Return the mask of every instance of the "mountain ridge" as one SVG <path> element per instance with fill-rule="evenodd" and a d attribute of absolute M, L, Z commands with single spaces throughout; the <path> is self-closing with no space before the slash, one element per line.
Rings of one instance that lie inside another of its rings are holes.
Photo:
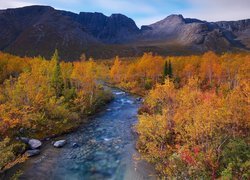
<path fill-rule="evenodd" d="M 34 56 L 41 55 L 49 59 L 55 48 L 59 49 L 62 58 L 69 61 L 78 59 L 81 53 L 85 52 L 88 57 L 101 58 L 109 58 L 116 55 L 125 56 L 134 56 L 142 54 L 144 52 L 151 51 L 163 55 L 194 53 L 201 53 L 211 50 L 217 52 L 223 52 L 239 50 L 249 50 L 250 46 L 250 19 L 235 21 L 229 21 L 209 22 L 191 18 L 185 18 L 181 15 L 170 15 L 162 20 L 150 25 L 145 25 L 138 28 L 134 20 L 122 14 L 114 14 L 107 16 L 102 13 L 94 12 L 95 13 L 87 12 L 73 13 L 69 11 L 57 10 L 49 6 L 37 6 L 39 5 L 20 8 L 0 10 L 0 50 L 22 56 Z"/>

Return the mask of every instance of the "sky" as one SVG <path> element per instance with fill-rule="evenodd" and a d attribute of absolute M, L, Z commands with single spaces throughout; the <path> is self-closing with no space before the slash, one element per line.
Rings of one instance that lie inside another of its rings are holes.
<path fill-rule="evenodd" d="M 33 5 L 48 5 L 61 10 L 65 10 L 77 13 L 82 12 L 101 12 L 108 16 L 114 13 L 120 13 L 125 15 L 133 19 L 139 27 L 142 25 L 148 25 L 158 21 L 166 17 L 171 14 L 181 14 L 187 18 L 195 18 L 208 21 L 235 20 L 246 19 L 250 19 L 250 0 L 0 0 L 0 9 L 13 8 L 26 6 Z"/>

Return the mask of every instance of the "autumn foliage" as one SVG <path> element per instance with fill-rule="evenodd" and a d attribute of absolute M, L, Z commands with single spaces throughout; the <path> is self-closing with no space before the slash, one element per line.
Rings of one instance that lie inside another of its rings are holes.
<path fill-rule="evenodd" d="M 163 57 L 159 56 L 155 56 L 154 57 L 152 53 L 145 53 L 141 58 L 131 61 L 123 61 L 119 60 L 119 57 L 116 57 L 116 58 L 110 72 L 111 82 L 115 83 L 115 84 L 132 92 L 140 94 L 145 94 L 145 90 L 148 90 L 152 88 L 152 86 L 158 82 L 161 82 L 162 80 L 164 61 Z"/>
<path fill-rule="evenodd" d="M 78 125 L 86 115 L 93 113 L 98 107 L 102 105 L 111 98 L 110 93 L 104 91 L 101 85 L 97 84 L 98 74 L 98 67 L 94 61 L 77 62 L 71 63 L 59 62 L 59 55 L 57 50 L 50 61 L 46 60 L 40 57 L 34 58 L 22 58 L 0 53 L 0 77 L 1 81 L 0 90 L 0 149 L 1 147 L 0 157 L 4 156 L 5 158 L 2 162 L 0 159 L 0 170 L 9 160 L 13 160 L 16 155 L 12 147 L 16 143 L 15 138 L 20 136 L 36 138 L 43 138 L 68 131 Z M 8 159 L 8 154 L 10 155 Z"/>
<path fill-rule="evenodd" d="M 199 56 L 171 57 L 164 58 L 159 56 L 154 56 L 150 53 L 132 62 L 121 62 L 116 66 L 120 81 L 115 83 L 122 87 L 135 92 L 142 92 L 146 95 L 145 100 L 139 112 L 139 121 L 136 127 L 139 136 L 137 146 L 139 151 L 145 159 L 154 164 L 156 168 L 163 177 L 182 179 L 214 179 L 218 178 L 229 179 L 249 179 L 250 175 L 250 150 L 249 146 L 250 118 L 250 103 L 249 99 L 250 95 L 249 75 L 250 69 L 250 54 L 224 54 L 219 56 L 212 52 Z M 167 67 L 171 61 L 172 76 L 167 75 Z"/>
<path fill-rule="evenodd" d="M 139 111 L 139 121 L 136 127 L 138 134 L 137 147 L 143 158 L 155 165 L 156 169 L 163 178 L 176 179 L 250 179 L 250 141 L 249 137 L 250 127 L 250 87 L 249 83 L 250 77 L 250 53 L 227 53 L 218 55 L 210 51 L 202 55 L 166 57 L 145 53 L 142 57 L 125 60 L 116 57 L 113 62 L 103 61 L 97 62 L 92 60 L 69 63 L 59 61 L 59 55 L 56 51 L 54 55 L 49 61 L 40 57 L 34 58 L 21 58 L 6 54 L 0 53 L 0 156 L 0 168 L 17 156 L 25 147 L 15 141 L 15 137 L 22 136 L 41 138 L 67 131 L 76 126 L 82 118 L 92 113 L 112 97 L 103 89 L 98 80 L 108 81 L 114 85 L 145 97 L 144 101 Z"/>
<path fill-rule="evenodd" d="M 194 77 L 198 77 L 200 88 L 205 90 L 217 88 L 223 84 L 224 88 L 232 88 L 237 85 L 239 77 L 249 78 L 248 66 L 246 66 L 249 62 L 250 55 L 245 53 L 235 54 L 226 53 L 219 56 L 212 52 L 208 52 L 200 56 L 189 56 L 163 57 L 149 53 L 145 53 L 142 57 L 132 60 L 122 61 L 117 57 L 115 62 L 111 69 L 111 81 L 118 86 L 133 92 L 144 95 L 158 83 L 162 84 L 167 76 L 170 76 L 176 87 L 181 87 L 187 83 L 189 78 Z M 171 66 L 171 70 L 169 70 L 169 63 Z M 115 77 L 112 73 L 115 72 Z"/>

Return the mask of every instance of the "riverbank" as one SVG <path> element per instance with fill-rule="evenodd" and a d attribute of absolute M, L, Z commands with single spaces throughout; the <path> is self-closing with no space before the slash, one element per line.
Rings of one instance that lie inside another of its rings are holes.
<path fill-rule="evenodd" d="M 26 137 L 22 139 L 31 139 L 33 138 L 41 141 L 43 145 L 42 146 L 47 143 L 48 140 L 53 140 L 78 130 L 79 127 L 89 122 L 89 118 L 90 120 L 96 113 L 101 112 L 105 108 L 108 103 L 112 101 L 113 98 L 111 92 L 110 92 L 106 89 L 105 91 L 103 90 L 104 95 L 99 99 L 99 101 L 91 112 L 87 114 L 79 114 L 80 119 L 79 117 L 73 121 L 64 121 L 60 123 L 54 122 L 54 126 L 48 125 L 50 128 L 43 131 L 39 130 L 37 131 L 33 131 L 27 135 L 21 128 L 19 131 L 19 137 L 13 138 L 9 140 L 11 141 L 7 144 L 3 145 L 3 148 L 7 148 L 10 147 L 8 151 L 13 151 L 12 161 L 11 159 L 1 170 L 0 168 L 0 174 L 3 174 L 11 168 L 16 165 L 23 162 L 27 159 L 25 152 L 26 150 L 30 149 L 29 145 L 22 141 L 20 141 L 20 137 Z M 5 156 L 4 152 L 6 152 L 2 149 L 0 144 L 1 153 Z M 37 130 L 40 127 L 36 127 Z"/>
<path fill-rule="evenodd" d="M 114 100 L 106 106 L 105 110 L 100 112 L 89 120 L 89 123 L 82 125 L 77 131 L 61 137 L 58 139 L 66 139 L 67 143 L 62 149 L 56 149 L 52 146 L 50 141 L 43 147 L 41 155 L 30 159 L 24 163 L 20 164 L 10 171 L 6 173 L 3 177 L 7 179 L 16 172 L 23 172 L 19 179 L 31 179 L 34 177 L 41 179 L 103 179 L 155 179 L 155 173 L 153 167 L 144 161 L 141 161 L 139 155 L 135 149 L 136 137 L 133 132 L 133 127 L 137 122 L 137 111 L 141 103 L 135 100 L 137 98 L 122 91 L 116 89 L 112 89 L 112 93 L 114 94 Z M 74 143 L 78 145 L 77 147 L 73 147 Z"/>

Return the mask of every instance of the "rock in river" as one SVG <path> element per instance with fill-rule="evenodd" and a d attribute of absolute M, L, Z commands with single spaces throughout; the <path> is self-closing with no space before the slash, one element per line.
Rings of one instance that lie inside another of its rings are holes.
<path fill-rule="evenodd" d="M 42 142 L 36 139 L 30 139 L 28 142 L 29 145 L 32 150 L 39 148 L 42 144 Z"/>
<path fill-rule="evenodd" d="M 75 148 L 81 147 L 78 145 L 80 144 L 75 143 L 73 143 L 72 147 Z"/>
<path fill-rule="evenodd" d="M 40 150 L 36 149 L 34 150 L 28 150 L 25 152 L 25 156 L 26 154 L 28 158 L 29 157 L 35 156 L 40 154 Z"/>
<path fill-rule="evenodd" d="M 137 97 L 139 98 L 135 98 L 137 99 L 135 100 L 139 102 L 143 100 L 142 99 L 141 97 Z"/>
<path fill-rule="evenodd" d="M 62 147 L 66 144 L 66 140 L 58 140 L 60 141 L 56 141 L 53 145 L 54 145 L 54 147 L 58 148 Z"/>
<path fill-rule="evenodd" d="M 30 139 L 25 137 L 19 137 L 21 138 L 17 138 L 24 143 L 28 144 L 28 143 Z"/>

